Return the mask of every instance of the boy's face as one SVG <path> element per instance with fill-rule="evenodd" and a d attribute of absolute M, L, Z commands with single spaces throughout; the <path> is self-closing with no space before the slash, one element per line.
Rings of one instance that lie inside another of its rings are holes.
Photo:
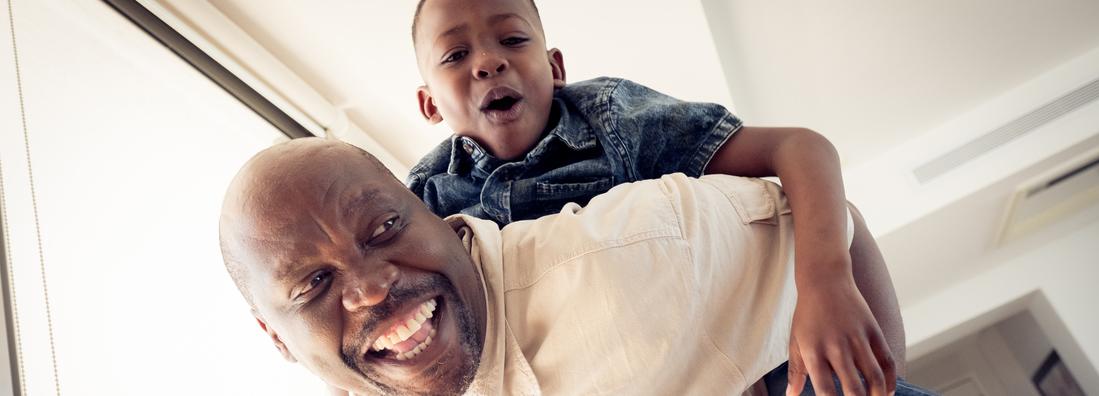
<path fill-rule="evenodd" d="M 554 87 L 564 86 L 564 69 L 560 50 L 547 50 L 539 19 L 529 0 L 429 0 L 422 6 L 416 38 L 417 60 L 426 85 L 418 89 L 418 96 L 422 113 L 432 123 L 446 121 L 455 133 L 475 139 L 497 158 L 511 160 L 522 157 L 539 139 L 549 119 Z"/>

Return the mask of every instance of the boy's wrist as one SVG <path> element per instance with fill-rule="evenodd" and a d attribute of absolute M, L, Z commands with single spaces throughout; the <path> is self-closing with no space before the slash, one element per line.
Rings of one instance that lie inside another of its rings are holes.
<path fill-rule="evenodd" d="M 843 253 L 829 258 L 810 255 L 803 259 L 795 259 L 795 284 L 799 290 L 829 285 L 834 285 L 854 282 L 850 254 L 845 251 Z"/>

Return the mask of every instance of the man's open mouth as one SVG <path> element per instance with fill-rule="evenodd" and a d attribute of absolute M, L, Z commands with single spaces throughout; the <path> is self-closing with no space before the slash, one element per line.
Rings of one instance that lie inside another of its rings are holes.
<path fill-rule="evenodd" d="M 437 317 L 435 313 L 438 306 L 436 297 L 419 305 L 413 313 L 409 314 L 385 333 L 377 338 L 367 354 L 370 357 L 382 359 L 394 359 L 401 361 L 412 359 L 424 351 L 434 340 L 436 336 Z"/>

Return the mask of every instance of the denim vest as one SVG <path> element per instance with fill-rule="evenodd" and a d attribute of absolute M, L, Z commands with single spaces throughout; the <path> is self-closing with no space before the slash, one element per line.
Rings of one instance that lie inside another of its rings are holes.
<path fill-rule="evenodd" d="M 718 104 L 683 102 L 627 80 L 604 77 L 572 84 L 555 92 L 550 120 L 557 122 L 524 157 L 510 162 L 495 158 L 471 138 L 455 135 L 440 144 L 411 169 L 407 185 L 433 212 L 442 217 L 458 213 L 495 221 L 502 226 L 514 221 L 532 219 L 558 212 L 568 201 L 584 205 L 592 198 L 619 184 L 659 177 L 666 174 L 681 172 L 692 177 L 700 177 L 714 154 L 741 126 L 742 121 Z"/>

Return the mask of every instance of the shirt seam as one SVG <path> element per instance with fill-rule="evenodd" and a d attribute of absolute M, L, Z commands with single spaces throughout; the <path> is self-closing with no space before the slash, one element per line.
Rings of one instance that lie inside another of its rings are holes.
<path fill-rule="evenodd" d="M 600 95 L 600 105 L 602 112 L 605 116 L 600 120 L 602 125 L 599 126 L 610 142 L 612 147 L 622 166 L 626 180 L 637 180 L 638 178 L 634 171 L 635 162 L 630 155 L 630 150 L 627 149 L 623 140 L 619 133 L 620 126 L 618 112 L 613 110 L 615 93 L 625 79 L 611 79 L 609 84 L 605 87 Z"/>
<path fill-rule="evenodd" d="M 534 383 L 538 383 L 537 378 L 526 359 L 525 355 L 523 354 L 521 346 L 520 347 L 514 337 L 514 332 L 507 315 L 504 315 L 504 325 L 505 331 L 504 338 L 505 360 L 502 364 L 506 365 L 508 359 L 506 350 L 509 343 L 515 343 L 520 355 L 520 359 L 526 364 L 519 365 L 518 370 L 527 377 L 528 381 L 532 379 Z M 506 368 L 503 368 L 506 373 Z"/>
<path fill-rule="evenodd" d="M 574 263 L 579 259 L 585 256 L 609 249 L 624 247 L 647 241 L 663 239 L 683 239 L 680 235 L 670 232 L 672 230 L 667 229 L 658 229 L 637 233 L 625 238 L 602 241 L 581 249 L 576 253 L 551 265 L 544 269 L 536 276 L 529 281 L 513 286 L 505 287 L 504 294 L 529 288 L 537 284 L 547 275 L 562 266 Z"/>
<path fill-rule="evenodd" d="M 684 245 L 692 265 L 696 264 L 696 257 L 691 244 L 687 239 L 685 235 L 686 231 L 682 225 L 682 221 L 680 220 L 682 208 L 678 205 L 676 200 L 672 198 L 671 192 L 666 185 L 662 183 L 661 186 L 665 193 L 665 197 L 669 200 L 673 208 L 672 212 L 675 217 L 681 233 L 681 240 L 685 241 Z M 702 331 L 707 341 L 716 352 L 729 364 L 741 385 L 747 385 L 742 370 L 714 341 L 708 329 L 703 326 Z M 696 279 L 691 280 L 696 285 L 695 290 L 699 290 Z M 722 195 L 729 199 L 722 191 Z"/>

